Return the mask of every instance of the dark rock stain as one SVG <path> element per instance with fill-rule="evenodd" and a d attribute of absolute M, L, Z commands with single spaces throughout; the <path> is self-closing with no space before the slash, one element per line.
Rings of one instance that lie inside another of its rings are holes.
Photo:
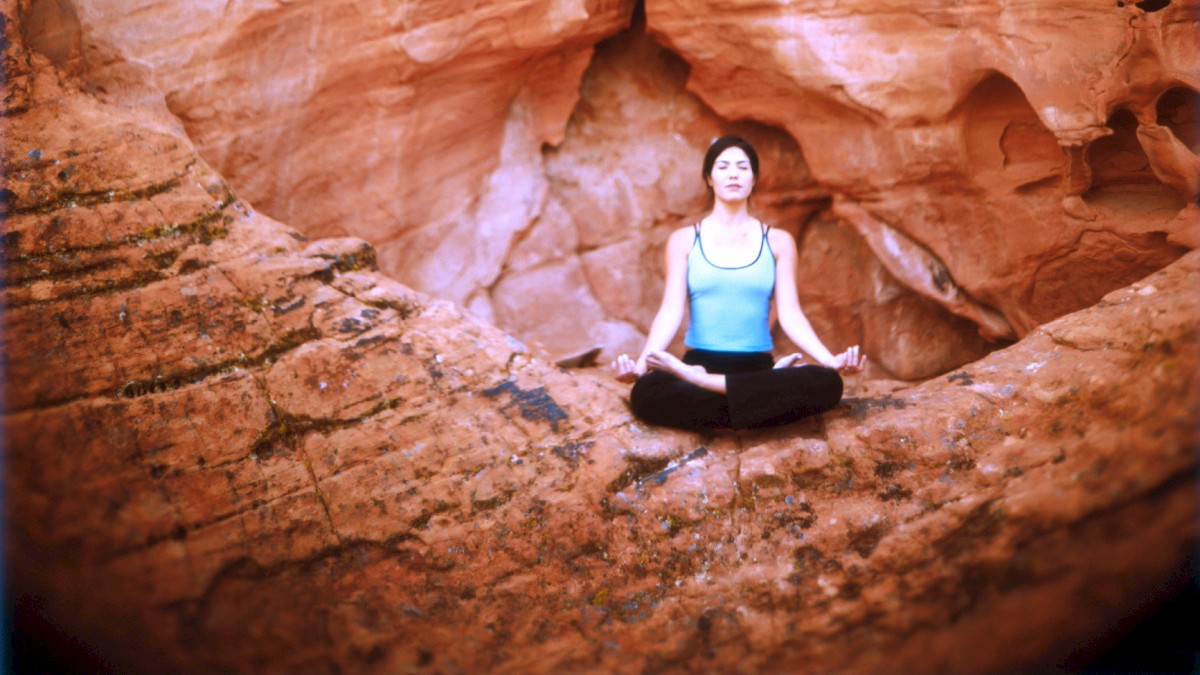
<path fill-rule="evenodd" d="M 291 304 L 282 306 L 277 304 L 272 306 L 273 313 L 277 316 L 287 314 L 303 306 L 307 300 L 303 296 Z"/>
<path fill-rule="evenodd" d="M 567 414 L 547 392 L 544 386 L 529 390 L 523 390 L 511 380 L 483 391 L 482 395 L 488 398 L 494 398 L 506 393 L 509 398 L 509 403 L 501 407 L 501 411 L 505 411 L 515 405 L 523 418 L 533 421 L 543 421 L 553 425 L 568 418 Z"/>
<path fill-rule="evenodd" d="M 974 384 L 974 381 L 970 374 L 963 372 L 957 372 L 947 377 L 947 380 L 952 383 L 956 383 L 960 386 L 969 386 Z"/>
<path fill-rule="evenodd" d="M 567 462 L 573 468 L 577 466 L 580 462 L 581 457 L 585 455 L 587 450 L 594 446 L 594 441 L 582 441 L 578 442 L 571 442 L 555 446 L 551 449 L 551 453 Z"/>
<path fill-rule="evenodd" d="M 842 403 L 847 407 L 854 418 L 860 421 L 867 419 L 871 412 L 891 409 L 898 410 L 906 409 L 910 404 L 905 399 L 894 398 L 889 394 L 881 397 L 856 398 L 852 397 L 843 399 Z"/>

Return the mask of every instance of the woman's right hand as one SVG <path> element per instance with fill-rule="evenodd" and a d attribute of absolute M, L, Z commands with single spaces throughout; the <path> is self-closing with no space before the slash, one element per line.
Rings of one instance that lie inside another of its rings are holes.
<path fill-rule="evenodd" d="M 862 371 L 866 364 L 866 355 L 862 353 L 858 345 L 853 345 L 844 352 L 835 356 L 834 362 L 829 366 L 843 374 L 854 374 Z"/>
<path fill-rule="evenodd" d="M 637 381 L 646 371 L 646 366 L 645 362 L 640 360 L 636 361 L 632 359 L 625 354 L 621 354 L 611 364 L 614 371 L 614 376 L 617 381 L 625 383 L 632 383 Z"/>

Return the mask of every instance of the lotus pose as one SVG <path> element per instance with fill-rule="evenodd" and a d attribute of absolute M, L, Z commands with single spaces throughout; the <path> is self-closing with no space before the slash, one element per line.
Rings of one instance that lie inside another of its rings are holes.
<path fill-rule="evenodd" d="M 674 231 L 666 244 L 666 282 L 662 301 L 641 353 L 635 360 L 622 353 L 612 364 L 617 380 L 634 383 L 630 396 L 633 412 L 648 423 L 687 429 L 754 428 L 785 424 L 835 407 L 844 391 L 841 373 L 859 372 L 866 362 L 857 345 L 835 356 L 818 338 L 800 307 L 794 276 L 797 254 L 795 240 L 788 232 L 768 227 L 748 213 L 748 202 L 758 175 L 758 157 L 753 147 L 743 138 L 728 135 L 715 141 L 706 152 L 702 173 L 713 203 L 711 213 L 695 225 Z M 796 352 L 774 361 L 769 315 L 774 298 L 778 320 L 787 337 L 821 365 L 804 363 L 804 357 Z M 666 351 L 682 324 L 686 305 L 690 318 L 684 344 L 689 348 L 681 360 Z"/>

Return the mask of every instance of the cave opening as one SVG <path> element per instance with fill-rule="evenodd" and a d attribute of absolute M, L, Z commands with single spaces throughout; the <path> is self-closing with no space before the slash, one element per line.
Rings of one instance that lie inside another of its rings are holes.
<path fill-rule="evenodd" d="M 1141 113 L 1142 120 L 1128 107 L 1115 108 L 1106 122 L 1111 133 L 1092 142 L 1084 153 L 1092 182 L 1082 196 L 1091 213 L 1090 226 L 1077 230 L 1071 249 L 1063 256 L 1042 266 L 1035 277 L 1032 295 L 1045 320 L 1094 304 L 1112 290 L 1132 283 L 1176 260 L 1188 250 L 1169 236 L 1172 222 L 1186 205 L 1179 181 L 1171 178 L 1170 169 L 1177 157 L 1165 153 L 1180 151 L 1171 135 L 1194 148 L 1195 132 L 1187 128 L 1195 118 L 1195 106 L 1189 91 L 1178 87 L 1163 94 L 1158 103 L 1156 124 L 1145 120 L 1146 112 Z"/>
<path fill-rule="evenodd" d="M 796 234 L 816 211 L 828 205 L 829 197 L 813 179 L 798 143 L 785 131 L 759 122 L 728 120 L 687 89 L 691 67 L 684 58 L 658 43 L 648 29 L 639 5 L 628 28 L 598 43 L 579 86 L 579 97 L 567 123 L 562 142 L 541 149 L 547 191 L 545 203 L 532 225 L 518 237 L 488 298 L 497 325 L 560 361 L 601 347 L 605 359 L 619 353 L 639 351 L 661 299 L 663 284 L 663 247 L 671 231 L 697 221 L 707 210 L 707 195 L 699 171 L 704 152 L 711 140 L 730 132 L 747 137 L 760 154 L 761 173 L 751 208 L 757 217 Z M 570 307 L 570 312 L 551 313 L 541 308 Z"/>
<path fill-rule="evenodd" d="M 1154 13 L 1166 8 L 1171 4 L 1171 0 L 1144 0 L 1135 4 L 1136 6 L 1143 11 L 1149 13 Z"/>
<path fill-rule="evenodd" d="M 1175 214 L 1186 205 L 1184 199 L 1157 176 L 1138 137 L 1139 122 L 1132 111 L 1123 107 L 1113 111 L 1106 123 L 1112 133 L 1095 141 L 1087 148 L 1086 158 L 1091 174 L 1091 185 L 1083 196 L 1085 201 L 1108 212 L 1125 214 L 1134 216 L 1160 214 L 1164 217 Z"/>
<path fill-rule="evenodd" d="M 1180 86 L 1169 89 L 1160 96 L 1156 104 L 1156 119 L 1158 124 L 1170 128 L 1174 135 L 1195 154 L 1200 155 L 1200 93 L 1189 88 Z"/>
<path fill-rule="evenodd" d="M 1040 189 L 1056 192 L 1065 168 L 1065 157 L 1055 137 L 1037 115 L 1025 94 L 1015 82 L 1003 74 L 993 73 L 976 85 L 967 97 L 964 107 L 964 136 L 967 153 L 972 165 L 979 170 L 978 181 L 990 187 L 1012 192 Z"/>

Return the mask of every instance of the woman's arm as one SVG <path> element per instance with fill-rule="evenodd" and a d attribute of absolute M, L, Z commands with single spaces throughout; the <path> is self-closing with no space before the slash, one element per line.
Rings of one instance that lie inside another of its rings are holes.
<path fill-rule="evenodd" d="M 797 252 L 795 240 L 787 231 L 772 229 L 769 234 L 771 246 L 776 258 L 775 298 L 778 320 L 784 332 L 797 346 L 824 366 L 844 371 L 854 372 L 862 368 L 864 357 L 860 357 L 858 347 L 854 346 L 841 354 L 835 355 L 829 351 L 816 334 L 800 306 L 795 280 Z"/>
<path fill-rule="evenodd" d="M 614 365 L 618 372 L 617 379 L 624 381 L 634 381 L 647 371 L 647 357 L 654 352 L 666 351 L 681 326 L 687 302 L 687 259 L 695 236 L 692 228 L 680 228 L 670 235 L 664 252 L 666 273 L 664 292 L 659 309 L 651 325 L 644 348 L 635 362 L 624 355 L 619 356 Z"/>

